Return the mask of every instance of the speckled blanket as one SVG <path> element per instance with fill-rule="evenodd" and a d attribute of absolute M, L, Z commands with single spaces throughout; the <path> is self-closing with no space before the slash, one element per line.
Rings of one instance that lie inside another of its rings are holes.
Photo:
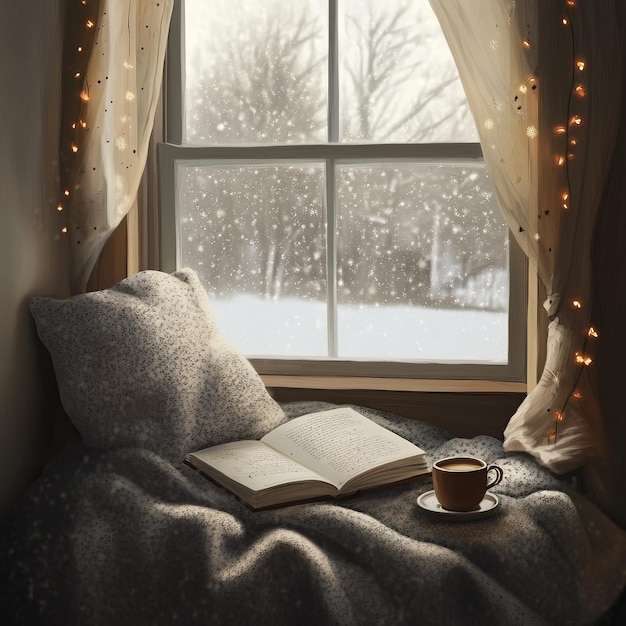
<path fill-rule="evenodd" d="M 506 454 L 497 440 L 483 436 L 471 440 L 454 439 L 434 427 L 377 411 L 359 409 L 364 414 L 424 448 L 430 460 L 454 454 L 472 454 L 504 468 L 504 481 L 494 489 L 501 501 L 497 512 L 487 519 L 452 523 L 431 519 L 416 505 L 417 496 L 433 487 L 430 479 L 352 497 L 336 503 L 315 503 L 257 512 L 250 511 L 228 494 L 185 466 L 177 467 L 141 448 L 99 452 L 85 447 L 69 449 L 50 465 L 3 526 L 0 605 L 3 624 L 167 625 L 176 624 L 310 624 L 425 625 L 590 624 L 608 609 L 626 585 L 626 535 L 594 506 L 523 453 Z M 319 403 L 298 403 L 285 406 L 290 417 L 328 407 Z"/>

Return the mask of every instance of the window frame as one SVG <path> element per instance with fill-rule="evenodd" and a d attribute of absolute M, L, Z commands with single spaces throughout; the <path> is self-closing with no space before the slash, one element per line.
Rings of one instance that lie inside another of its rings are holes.
<path fill-rule="evenodd" d="M 334 265 L 334 214 L 332 208 L 334 201 L 334 166 L 338 164 L 372 162 L 419 162 L 483 164 L 482 151 L 479 143 L 382 144 L 356 143 L 236 145 L 202 146 L 181 143 L 185 126 L 184 97 L 184 0 L 175 0 L 171 23 L 163 94 L 165 111 L 165 140 L 157 145 L 160 217 L 159 268 L 170 273 L 179 268 L 176 172 L 178 164 L 197 165 L 221 162 L 233 163 L 324 161 L 329 182 L 326 203 L 329 208 L 327 235 L 328 269 Z M 504 364 L 485 364 L 475 363 L 376 361 L 353 359 L 314 359 L 282 358 L 250 359 L 258 372 L 275 382 L 289 376 L 298 379 L 303 386 L 310 384 L 317 388 L 325 386 L 324 379 L 343 379 L 352 388 L 359 388 L 359 382 L 389 389 L 424 389 L 415 381 L 441 381 L 493 381 L 491 388 L 498 389 L 503 382 L 518 383 L 509 387 L 516 391 L 525 390 L 526 373 L 527 297 L 528 273 L 526 258 L 511 234 L 509 240 L 509 339 L 508 362 Z M 329 99 L 337 89 L 336 55 L 330 53 Z M 337 39 L 336 24 L 337 0 L 329 0 L 331 14 L 329 40 Z M 329 140 L 338 137 L 338 117 L 329 106 Z M 329 285 L 330 310 L 329 317 L 333 314 L 333 296 Z"/>

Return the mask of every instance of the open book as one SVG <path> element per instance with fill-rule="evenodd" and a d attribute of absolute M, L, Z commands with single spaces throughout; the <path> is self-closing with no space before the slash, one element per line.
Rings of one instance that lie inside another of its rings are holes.
<path fill-rule="evenodd" d="M 185 458 L 185 463 L 232 492 L 250 508 L 257 509 L 317 499 L 333 498 L 410 479 L 429 472 L 424 451 L 409 441 L 370 420 L 349 407 L 340 407 L 295 418 L 274 429 L 259 441 L 240 441 L 218 445 L 188 454 Z"/>

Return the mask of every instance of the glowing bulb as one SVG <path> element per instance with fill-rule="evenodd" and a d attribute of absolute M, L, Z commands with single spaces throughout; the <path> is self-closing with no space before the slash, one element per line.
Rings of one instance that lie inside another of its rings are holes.
<path fill-rule="evenodd" d="M 582 303 L 580 300 L 576 299 L 572 301 L 572 306 L 577 309 L 582 309 Z"/>
<path fill-rule="evenodd" d="M 588 331 L 588 336 L 594 338 L 598 338 L 599 335 L 596 329 L 592 326 L 591 326 Z"/>
<path fill-rule="evenodd" d="M 582 124 L 582 120 L 579 115 L 574 115 L 570 120 L 570 124 L 575 125 L 580 125 Z"/>
<path fill-rule="evenodd" d="M 57 211 L 61 212 L 62 210 L 63 212 L 63 207 L 60 203 L 57 207 Z"/>
<path fill-rule="evenodd" d="M 78 46 L 77 49 L 78 52 L 82 52 L 83 50 L 82 46 Z"/>
<path fill-rule="evenodd" d="M 559 134 L 563 134 L 566 132 L 566 128 L 563 126 L 556 126 L 554 129 L 554 133 L 558 135 Z"/>
<path fill-rule="evenodd" d="M 573 393 L 573 397 L 576 399 L 581 399 L 583 398 L 583 394 L 579 391 L 578 390 Z"/>
<path fill-rule="evenodd" d="M 575 358 L 577 364 L 581 365 L 588 366 L 592 363 L 592 359 L 590 356 L 579 353 L 576 353 Z"/>
<path fill-rule="evenodd" d="M 65 190 L 64 193 L 64 194 L 66 197 L 70 196 L 70 192 L 69 190 Z"/>
<path fill-rule="evenodd" d="M 65 234 L 66 233 L 68 232 L 68 228 L 66 226 L 61 229 L 61 232 Z"/>
<path fill-rule="evenodd" d="M 81 120 L 80 122 L 79 122 L 82 128 L 86 128 L 87 127 L 87 123 L 86 122 Z"/>
<path fill-rule="evenodd" d="M 578 60 L 576 63 L 576 67 L 579 71 L 583 71 L 585 68 L 585 61 L 581 60 Z"/>
<path fill-rule="evenodd" d="M 577 145 L 577 139 L 573 138 L 569 141 L 570 145 L 575 146 Z"/>
<path fill-rule="evenodd" d="M 556 441 L 556 435 L 557 433 L 555 429 L 549 429 L 546 434 L 548 441 L 548 443 L 552 443 Z"/>
<path fill-rule="evenodd" d="M 72 144 L 71 149 L 73 153 L 77 153 L 78 151 L 78 147 L 76 145 Z"/>
<path fill-rule="evenodd" d="M 576 1 L 574 0 L 566 0 L 566 4 L 571 7 L 577 6 L 576 5 Z"/>
<path fill-rule="evenodd" d="M 80 96 L 81 100 L 82 100 L 85 102 L 89 101 L 89 95 L 87 91 L 81 91 Z"/>
<path fill-rule="evenodd" d="M 89 19 L 86 23 L 87 28 L 92 28 L 94 27 L 94 23 L 93 21 Z"/>
<path fill-rule="evenodd" d="M 563 25 L 567 25 L 568 23 L 568 19 L 565 17 L 562 18 L 562 23 Z"/>
<path fill-rule="evenodd" d="M 526 49 L 529 49 L 531 46 L 530 41 L 526 38 L 522 40 L 522 47 Z"/>
<path fill-rule="evenodd" d="M 531 125 L 527 127 L 526 131 L 526 135 L 530 138 L 532 139 L 537 137 L 538 133 L 537 129 L 536 127 Z"/>
<path fill-rule="evenodd" d="M 558 156 L 556 160 L 558 166 L 562 166 L 565 162 L 565 158 L 562 156 Z"/>
<path fill-rule="evenodd" d="M 584 86 L 580 84 L 576 86 L 574 91 L 578 97 L 583 98 L 586 96 L 586 92 Z"/>
<path fill-rule="evenodd" d="M 558 422 L 563 422 L 564 420 L 564 414 L 560 411 L 555 411 L 554 418 L 555 421 Z"/>
<path fill-rule="evenodd" d="M 75 78 L 79 78 L 81 76 L 80 72 L 76 72 L 74 75 Z"/>

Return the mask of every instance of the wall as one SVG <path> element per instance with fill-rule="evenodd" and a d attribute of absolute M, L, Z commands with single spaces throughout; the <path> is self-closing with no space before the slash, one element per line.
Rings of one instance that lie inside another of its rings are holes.
<path fill-rule="evenodd" d="M 57 209 L 59 198 L 58 167 L 57 163 L 60 110 L 63 0 L 0 0 L 0 118 L 2 122 L 2 137 L 0 143 L 0 215 L 2 219 L 0 231 L 0 514 L 15 496 L 36 474 L 52 436 L 54 397 L 47 354 L 40 346 L 28 309 L 28 298 L 33 294 L 62 296 L 69 295 L 67 240 L 61 233 L 64 217 Z"/>

